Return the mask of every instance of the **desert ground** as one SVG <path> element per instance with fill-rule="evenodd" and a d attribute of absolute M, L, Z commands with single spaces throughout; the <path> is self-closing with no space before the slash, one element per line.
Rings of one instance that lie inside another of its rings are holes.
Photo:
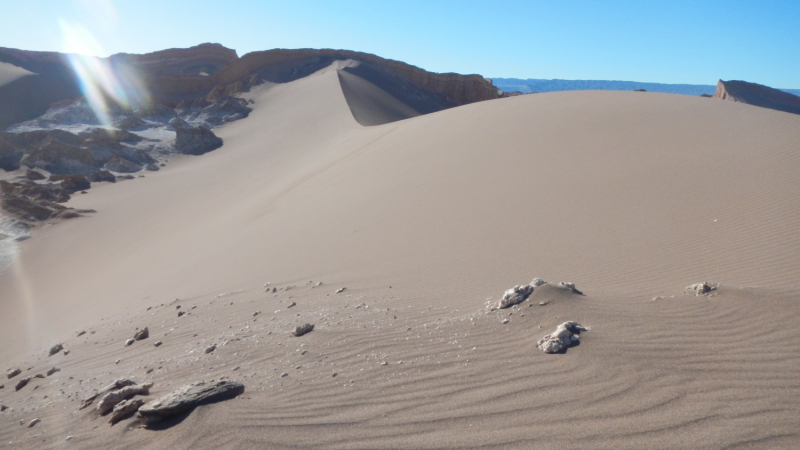
<path fill-rule="evenodd" d="M 251 116 L 216 129 L 224 147 L 202 156 L 174 156 L 163 169 L 129 181 L 100 185 L 72 198 L 66 206 L 95 209 L 96 214 L 36 229 L 0 277 L 0 364 L 4 370 L 19 367 L 23 374 L 0 381 L 0 447 L 28 449 L 97 448 L 137 449 L 194 448 L 440 449 L 444 448 L 733 449 L 800 447 L 800 283 L 800 116 L 739 103 L 668 94 L 606 91 L 558 92 L 489 100 L 423 115 L 374 84 L 342 69 L 348 63 L 340 62 L 306 77 L 284 84 L 265 83 L 242 95 L 254 101 Z M 113 425 L 79 402 L 94 391 L 121 377 L 154 383 L 149 400 L 194 381 L 226 379 L 244 383 L 246 392 L 232 400 L 206 405 L 157 426 L 142 427 L 132 418 Z M 555 355 L 539 351 L 536 342 L 567 320 L 584 325 L 579 344 Z M 508 288 L 546 279 L 526 301 L 508 309 L 492 310 Z M 704 281 L 720 286 L 705 295 L 688 295 L 685 286 Z M 19 378 L 46 372 L 55 366 L 61 370 L 15 390 Z M 145 326 L 151 337 L 126 346 L 124 342 Z M 306 322 L 316 327 L 299 338 L 289 331 Z M 47 356 L 56 342 L 69 352 Z M 584 296 L 558 284 L 572 281 Z"/>

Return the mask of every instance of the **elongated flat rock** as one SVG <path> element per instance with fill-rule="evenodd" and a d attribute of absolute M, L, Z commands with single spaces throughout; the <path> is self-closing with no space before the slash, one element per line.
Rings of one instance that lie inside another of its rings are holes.
<path fill-rule="evenodd" d="M 150 402 L 138 409 L 139 416 L 147 423 L 155 423 L 184 412 L 189 411 L 200 405 L 221 401 L 233 398 L 244 392 L 245 387 L 242 383 L 224 380 L 208 382 L 203 381 L 192 384 L 186 385 L 156 400 Z"/>

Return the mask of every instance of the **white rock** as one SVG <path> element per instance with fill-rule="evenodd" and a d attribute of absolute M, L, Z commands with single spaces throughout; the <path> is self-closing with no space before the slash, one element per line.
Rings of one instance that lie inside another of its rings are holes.
<path fill-rule="evenodd" d="M 31 420 L 28 425 L 28 428 L 30 428 L 34 426 L 41 421 L 39 418 L 34 418 L 36 419 Z"/>
<path fill-rule="evenodd" d="M 530 285 L 536 287 L 538 287 L 547 283 L 546 281 L 540 278 L 535 278 L 531 281 Z"/>
<path fill-rule="evenodd" d="M 534 291 L 534 287 L 530 285 L 520 286 L 518 285 L 513 288 L 506 290 L 498 304 L 498 308 L 502 309 L 507 308 L 520 303 L 527 299 Z"/>
<path fill-rule="evenodd" d="M 574 345 L 579 341 L 579 337 L 575 334 L 588 330 L 579 324 L 578 322 L 565 322 L 558 326 L 554 333 L 545 336 L 537 342 L 537 347 L 545 353 L 556 353 Z"/>

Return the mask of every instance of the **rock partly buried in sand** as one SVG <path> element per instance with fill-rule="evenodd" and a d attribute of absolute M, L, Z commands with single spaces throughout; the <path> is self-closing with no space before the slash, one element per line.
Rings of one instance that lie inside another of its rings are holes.
<path fill-rule="evenodd" d="M 704 282 L 696 283 L 686 287 L 686 292 L 693 295 L 697 296 L 706 295 L 715 290 L 719 287 L 719 283 L 710 283 L 703 281 Z"/>
<path fill-rule="evenodd" d="M 21 373 L 21 369 L 17 368 L 12 368 L 14 369 L 9 369 L 7 372 L 7 378 L 10 379 L 20 374 Z"/>
<path fill-rule="evenodd" d="M 63 345 L 59 343 L 59 344 L 54 345 L 49 351 L 49 356 L 52 356 L 58 353 L 62 350 L 63 350 Z"/>
<path fill-rule="evenodd" d="M 145 423 L 155 423 L 169 418 L 175 415 L 192 410 L 198 406 L 234 398 L 244 392 L 245 387 L 242 383 L 224 380 L 212 382 L 200 382 L 184 386 L 154 401 L 148 403 L 141 407 L 138 413 Z"/>
<path fill-rule="evenodd" d="M 510 289 L 506 290 L 498 304 L 498 308 L 502 309 L 507 308 L 525 301 L 534 291 L 534 287 L 530 285 L 521 286 L 517 285 Z"/>
<path fill-rule="evenodd" d="M 103 168 L 107 170 L 119 173 L 132 173 L 139 172 L 143 168 L 137 164 L 126 159 L 121 158 L 117 156 L 113 158 L 105 164 Z"/>
<path fill-rule="evenodd" d="M 109 422 L 112 426 L 113 425 L 137 412 L 142 405 L 144 405 L 145 400 L 136 398 L 138 399 L 128 399 L 119 403 L 113 408 Z"/>
<path fill-rule="evenodd" d="M 125 346 L 129 346 L 133 344 L 135 341 L 135 339 L 131 338 L 130 338 L 125 341 Z"/>
<path fill-rule="evenodd" d="M 86 175 L 87 180 L 91 182 L 107 182 L 116 183 L 116 177 L 110 172 L 106 170 L 102 170 L 97 172 Z"/>
<path fill-rule="evenodd" d="M 560 286 L 570 290 L 577 294 L 581 295 L 585 295 L 581 291 L 577 289 L 574 283 L 563 281 L 559 283 Z"/>
<path fill-rule="evenodd" d="M 588 330 L 579 324 L 578 322 L 569 322 L 565 322 L 558 326 L 554 333 L 545 336 L 537 342 L 537 347 L 542 351 L 546 353 L 556 353 L 564 350 L 578 343 L 580 338 L 575 334 Z"/>
<path fill-rule="evenodd" d="M 79 409 L 83 409 L 91 405 L 94 400 L 99 396 L 111 391 L 117 390 L 127 386 L 132 386 L 136 384 L 134 381 L 127 379 L 118 379 L 113 382 L 107 386 L 97 391 L 92 395 L 82 400 L 81 405 Z"/>
<path fill-rule="evenodd" d="M 18 391 L 27 385 L 28 383 L 32 378 L 32 377 L 28 376 L 30 377 L 26 377 L 19 380 L 18 381 L 15 387 L 15 390 Z"/>
<path fill-rule="evenodd" d="M 153 385 L 152 381 L 139 385 L 127 386 L 117 390 L 107 393 L 100 401 L 97 406 L 97 410 L 99 414 L 104 415 L 111 411 L 119 403 L 136 395 L 149 395 L 149 390 Z"/>
<path fill-rule="evenodd" d="M 299 326 L 295 327 L 295 328 L 292 332 L 293 336 L 299 337 L 304 335 L 314 330 L 315 325 L 306 323 L 306 324 Z"/>
<path fill-rule="evenodd" d="M 149 337 L 149 331 L 148 327 L 146 327 L 141 330 L 135 333 L 134 338 L 137 341 L 141 340 L 146 339 Z"/>
<path fill-rule="evenodd" d="M 176 136 L 174 146 L 176 151 L 184 154 L 197 155 L 201 155 L 218 148 L 223 145 L 223 141 L 219 138 L 211 131 L 202 127 L 196 127 L 187 129 L 180 128 L 176 129 Z"/>
<path fill-rule="evenodd" d="M 41 422 L 41 419 L 37 418 L 31 420 L 28 425 L 28 428 L 30 428 L 34 426 L 40 422 Z"/>
<path fill-rule="evenodd" d="M 55 373 L 60 371 L 60 368 L 56 367 L 53 367 L 47 371 L 47 376 L 50 376 L 54 374 Z"/>
<path fill-rule="evenodd" d="M 216 350 L 216 344 L 212 344 L 211 346 L 207 347 L 204 351 L 205 354 L 208 354 Z"/>
<path fill-rule="evenodd" d="M 546 281 L 540 278 L 535 278 L 531 281 L 530 285 L 534 287 L 538 287 L 548 283 Z"/>
<path fill-rule="evenodd" d="M 7 406 L 3 405 L 0 404 L 0 412 L 5 411 L 6 409 L 10 409 Z"/>

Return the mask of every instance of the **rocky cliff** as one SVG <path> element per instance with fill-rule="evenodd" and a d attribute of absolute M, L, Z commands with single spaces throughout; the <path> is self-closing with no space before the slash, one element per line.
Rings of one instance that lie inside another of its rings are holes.
<path fill-rule="evenodd" d="M 713 97 L 719 99 L 743 103 L 796 114 L 800 114 L 800 97 L 791 94 L 783 91 L 759 84 L 742 81 L 727 81 L 719 80 L 716 91 Z"/>
<path fill-rule="evenodd" d="M 202 44 L 188 49 L 170 49 L 141 55 L 129 54 L 117 54 L 103 60 L 121 77 L 139 80 L 149 94 L 149 100 L 175 107 L 182 102 L 191 102 L 200 97 L 205 97 L 215 89 L 223 89 L 230 94 L 246 89 L 257 81 L 288 82 L 310 74 L 338 60 L 352 59 L 362 64 L 361 72 L 366 78 L 368 70 L 390 72 L 398 84 L 407 84 L 424 95 L 441 97 L 442 105 L 454 106 L 497 98 L 501 95 L 491 81 L 479 75 L 463 75 L 452 73 L 433 73 L 402 62 L 386 59 L 370 54 L 344 50 L 318 49 L 301 49 L 293 50 L 277 49 L 250 53 L 239 58 L 234 50 L 226 48 L 219 44 Z M 80 84 L 70 67 L 67 55 L 53 52 L 34 52 L 0 47 L 0 61 L 35 73 L 0 87 L 0 130 L 10 125 L 35 118 L 44 113 L 53 102 L 81 97 Z"/>

